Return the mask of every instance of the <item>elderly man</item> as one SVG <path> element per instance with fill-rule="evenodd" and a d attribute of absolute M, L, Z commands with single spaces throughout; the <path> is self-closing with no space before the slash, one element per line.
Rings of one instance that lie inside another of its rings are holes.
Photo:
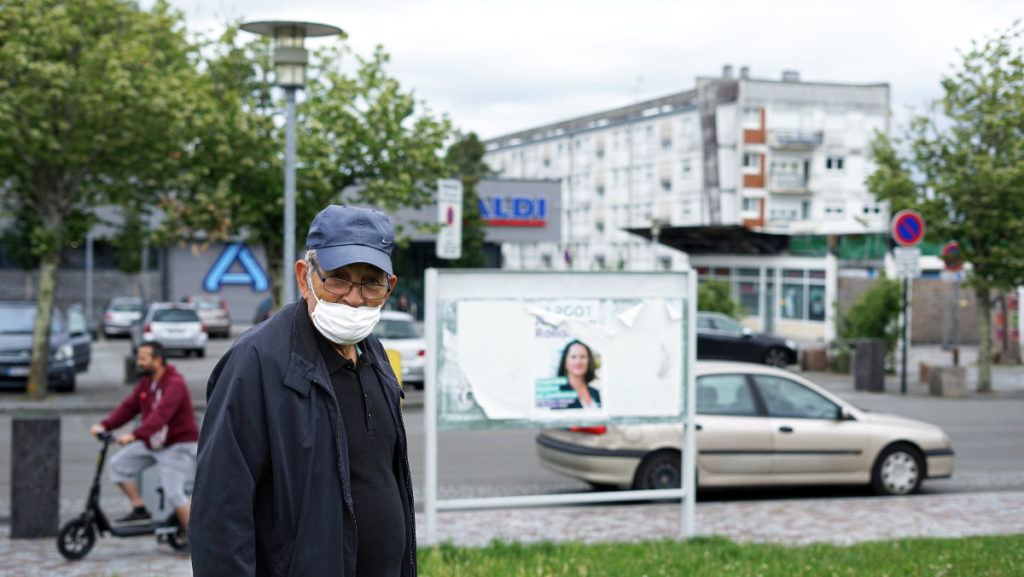
<path fill-rule="evenodd" d="M 242 335 L 214 368 L 207 385 L 208 405 L 200 436 L 190 529 L 193 568 L 195 577 L 272 575 L 319 576 L 411 576 L 416 574 L 414 505 L 405 431 L 399 403 L 402 393 L 380 342 L 371 333 L 396 282 L 390 257 L 394 246 L 394 230 L 387 216 L 374 210 L 331 205 L 316 216 L 308 232 L 306 257 L 294 265 L 303 298 Z"/>

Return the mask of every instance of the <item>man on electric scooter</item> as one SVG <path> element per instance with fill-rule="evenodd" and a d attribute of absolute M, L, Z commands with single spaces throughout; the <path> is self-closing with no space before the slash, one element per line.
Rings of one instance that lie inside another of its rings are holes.
<path fill-rule="evenodd" d="M 90 428 L 93 435 L 118 428 L 140 413 L 142 423 L 131 432 L 118 435 L 115 440 L 124 447 L 111 458 L 109 465 L 111 480 L 119 485 L 130 501 L 133 508 L 131 513 L 115 522 L 120 523 L 150 523 L 151 517 L 143 502 L 136 479 L 143 469 L 158 464 L 165 498 L 174 509 L 183 528 L 187 530 L 189 518 L 189 501 L 184 492 L 185 483 L 197 450 L 198 428 L 189 391 L 182 376 L 173 365 L 165 364 L 163 346 L 157 342 L 146 342 L 138 347 L 136 366 L 141 378 L 131 393 L 107 418 Z"/>

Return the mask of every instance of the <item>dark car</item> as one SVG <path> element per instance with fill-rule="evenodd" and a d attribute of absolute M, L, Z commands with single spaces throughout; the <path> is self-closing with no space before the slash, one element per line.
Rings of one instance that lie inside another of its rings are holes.
<path fill-rule="evenodd" d="M 19 388 L 26 388 L 30 369 L 33 334 L 37 305 L 34 301 L 0 301 L 0 386 Z M 48 367 L 48 387 L 57 391 L 68 392 L 75 390 L 75 369 L 74 348 L 65 318 L 60 309 L 54 308 L 51 321 L 50 346 L 50 355 Z"/>
<path fill-rule="evenodd" d="M 253 325 L 258 324 L 270 318 L 275 313 L 272 304 L 272 299 L 268 297 L 261 301 L 256 310 L 253 321 Z"/>
<path fill-rule="evenodd" d="M 697 358 L 751 362 L 783 367 L 797 362 L 797 344 L 791 340 L 765 333 L 757 333 L 727 315 L 713 312 L 697 312 Z"/>
<path fill-rule="evenodd" d="M 92 343 L 93 338 L 86 315 L 81 305 L 74 304 L 68 307 L 66 316 L 68 329 L 73 348 L 76 373 L 86 372 L 91 361 Z"/>

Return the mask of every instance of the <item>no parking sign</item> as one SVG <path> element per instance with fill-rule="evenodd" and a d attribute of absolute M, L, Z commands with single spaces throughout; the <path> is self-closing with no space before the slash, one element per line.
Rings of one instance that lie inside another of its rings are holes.
<path fill-rule="evenodd" d="M 892 236 L 897 244 L 908 247 L 917 245 L 925 237 L 925 226 L 924 221 L 920 214 L 913 210 L 907 210 L 899 211 L 894 217 L 892 221 Z"/>

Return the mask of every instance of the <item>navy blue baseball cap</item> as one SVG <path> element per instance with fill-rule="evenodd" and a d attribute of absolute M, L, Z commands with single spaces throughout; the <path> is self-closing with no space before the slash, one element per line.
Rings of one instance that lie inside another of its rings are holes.
<path fill-rule="evenodd" d="M 389 275 L 393 275 L 391 256 L 395 242 L 394 229 L 388 215 L 371 209 L 334 205 L 330 205 L 319 213 L 314 219 L 310 227 L 306 241 L 306 250 L 316 250 L 318 260 L 322 270 L 330 271 L 355 263 L 368 263 L 384 271 Z"/>

